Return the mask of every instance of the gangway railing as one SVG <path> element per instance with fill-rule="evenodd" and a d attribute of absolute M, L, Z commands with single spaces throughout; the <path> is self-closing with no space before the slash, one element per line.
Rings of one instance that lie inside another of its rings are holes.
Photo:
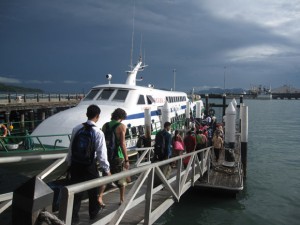
<path fill-rule="evenodd" d="M 107 184 L 131 176 L 138 176 L 131 188 L 124 201 L 117 210 L 95 222 L 94 224 L 119 224 L 126 213 L 130 209 L 144 201 L 145 201 L 144 224 L 151 224 L 168 208 L 173 204 L 175 200 L 178 201 L 184 192 L 190 187 L 209 169 L 210 163 L 210 153 L 212 146 L 204 149 L 165 160 L 160 162 L 144 164 L 138 163 L 135 168 L 112 175 L 64 187 L 62 191 L 61 202 L 59 213 L 59 218 L 67 224 L 71 224 L 74 199 L 74 194 L 81 192 Z M 173 198 L 168 200 L 161 208 L 152 211 L 152 203 L 153 195 L 164 188 L 169 191 Z M 161 168 L 177 161 L 177 166 L 176 173 L 170 177 L 166 177 Z M 154 175 L 156 175 L 163 184 L 154 187 Z M 138 197 L 136 197 L 142 186 L 146 186 L 146 192 Z M 146 157 L 147 155 L 153 148 L 147 148 L 141 156 Z M 183 161 L 186 157 L 190 157 L 189 161 L 186 167 L 183 166 Z M 202 158 L 199 161 L 198 154 L 202 154 Z"/>
<path fill-rule="evenodd" d="M 64 163 L 67 154 L 66 153 L 62 153 L 60 154 L 56 154 L 36 155 L 22 156 L 4 157 L 0 157 L 0 164 L 16 163 L 29 161 L 40 160 L 52 160 L 56 159 L 56 161 L 52 163 L 52 164 L 37 175 L 37 177 L 39 177 L 42 179 L 46 178 L 46 177 L 58 167 L 62 164 Z M 12 205 L 13 192 L 8 192 L 10 193 L 0 194 L 0 214 Z"/>
<path fill-rule="evenodd" d="M 63 189 L 61 201 L 62 203 L 60 208 L 59 215 L 67 224 L 71 224 L 71 215 L 73 207 L 73 202 L 74 194 L 118 180 L 125 177 L 133 176 L 139 174 L 125 200 L 124 204 L 121 205 L 118 210 L 107 216 L 101 219 L 101 223 L 103 222 L 116 221 L 116 225 L 119 223 L 117 218 L 122 218 L 127 211 L 139 203 L 146 200 L 147 204 L 147 212 L 145 217 L 145 221 L 150 221 L 166 210 L 155 210 L 155 212 L 151 212 L 150 207 L 152 196 L 164 187 L 169 191 L 176 201 L 179 201 L 181 195 L 199 178 L 210 168 L 210 155 L 211 147 L 186 154 L 163 161 L 154 163 L 149 162 L 153 153 L 153 147 L 146 148 L 134 149 L 142 152 L 137 159 L 137 160 L 132 169 L 110 176 L 68 186 Z M 56 154 L 34 155 L 26 156 L 4 157 L 0 157 L 0 164 L 22 162 L 36 160 L 45 160 L 58 159 L 37 175 L 42 179 L 46 177 L 65 161 L 66 153 L 61 154 Z M 13 192 L 0 194 L 0 214 L 12 205 Z M 161 169 L 164 166 L 177 161 L 177 171 L 175 176 L 167 177 L 164 175 Z M 149 177 L 147 184 L 147 193 L 144 194 L 137 199 L 134 199 L 143 182 Z M 153 180 L 154 174 L 157 174 L 162 183 L 162 184 L 154 188 L 153 185 Z M 183 161 L 186 157 L 190 157 L 188 165 L 183 169 Z M 199 161 L 197 154 L 201 154 L 201 160 Z"/>

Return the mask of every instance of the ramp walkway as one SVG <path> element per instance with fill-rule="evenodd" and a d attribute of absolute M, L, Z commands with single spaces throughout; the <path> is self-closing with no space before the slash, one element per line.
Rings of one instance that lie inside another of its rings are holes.
<path fill-rule="evenodd" d="M 212 160 L 213 147 L 210 147 L 180 156 L 154 163 L 150 163 L 151 154 L 153 154 L 153 147 L 147 148 L 139 148 L 135 150 L 140 152 L 131 169 L 117 174 L 63 187 L 61 193 L 60 206 L 58 211 L 53 213 L 65 224 L 72 224 L 72 212 L 75 194 L 93 188 L 109 184 L 122 178 L 126 178 L 130 177 L 132 181 L 126 187 L 125 201 L 119 206 L 119 188 L 113 188 L 106 191 L 103 198 L 106 206 L 93 221 L 89 219 L 88 210 L 88 200 L 83 200 L 79 214 L 80 219 L 79 224 L 153 224 L 174 202 L 178 202 L 183 194 L 192 186 L 199 185 L 200 181 L 205 184 L 212 187 L 219 186 L 211 181 L 218 180 L 212 175 L 215 164 Z M 33 160 L 58 159 L 36 176 L 44 179 L 63 163 L 65 154 L 57 154 L 55 155 L 49 155 L 10 157 L 0 159 L 0 163 L 17 162 L 21 162 Z M 13 192 L 0 195 L 0 214 L 10 207 L 12 203 Z M 237 180 L 236 178 L 224 177 L 222 172 L 220 176 L 223 180 L 223 187 L 225 182 L 230 183 L 229 179 Z M 188 164 L 184 166 L 182 161 L 189 156 Z M 169 165 L 173 165 L 174 169 Z"/>
<path fill-rule="evenodd" d="M 125 201 L 119 206 L 119 192 L 117 189 L 105 193 L 104 200 L 107 205 L 94 221 L 89 221 L 88 210 L 88 206 L 87 202 L 82 205 L 80 213 L 80 224 L 151 224 L 157 220 L 175 201 L 179 201 L 181 196 L 206 172 L 209 166 L 210 158 L 210 148 L 203 149 L 195 152 L 176 157 L 163 161 L 155 163 L 151 163 L 147 160 L 153 149 L 152 147 L 141 149 L 145 150 L 133 168 L 127 171 L 109 176 L 78 184 L 67 186 L 63 189 L 62 198 L 62 203 L 58 214 L 60 219 L 67 222 L 65 224 L 71 224 L 73 203 L 74 199 L 74 194 L 107 184 L 125 177 L 132 177 L 135 181 L 126 187 L 126 192 Z M 185 157 L 190 157 L 188 165 L 184 169 L 182 161 Z M 198 160 L 197 153 L 202 154 L 202 161 Z M 167 167 L 169 170 L 169 176 L 163 173 Z M 176 168 L 171 169 L 170 164 L 175 162 Z M 162 184 L 157 184 L 157 181 Z"/>

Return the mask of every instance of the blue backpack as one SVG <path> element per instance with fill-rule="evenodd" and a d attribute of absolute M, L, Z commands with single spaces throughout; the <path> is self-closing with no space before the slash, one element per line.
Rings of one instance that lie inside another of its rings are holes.
<path fill-rule="evenodd" d="M 159 161 L 164 160 L 166 156 L 165 147 L 165 130 L 162 130 L 157 133 L 155 137 L 154 152 L 154 161 Z"/>
<path fill-rule="evenodd" d="M 79 129 L 77 133 L 76 133 L 72 143 L 72 162 L 83 165 L 90 165 L 93 163 L 95 154 L 95 133 L 93 129 L 91 128 L 95 125 L 90 125 L 86 123 L 83 123 L 83 127 Z"/>

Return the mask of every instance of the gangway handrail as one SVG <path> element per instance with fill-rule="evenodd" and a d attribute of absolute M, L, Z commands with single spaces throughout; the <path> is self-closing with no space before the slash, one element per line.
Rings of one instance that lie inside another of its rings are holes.
<path fill-rule="evenodd" d="M 179 202 L 180 196 L 188 189 L 185 187 L 188 174 L 186 173 L 192 172 L 192 179 L 193 183 L 204 174 L 205 170 L 209 164 L 210 158 L 209 153 L 213 147 L 210 147 L 203 149 L 161 161 L 138 167 L 109 176 L 99 178 L 71 185 L 65 186 L 62 190 L 62 195 L 59 213 L 59 218 L 69 224 L 71 224 L 74 199 L 74 194 L 81 192 L 97 187 L 119 180 L 125 177 L 129 177 L 134 175 L 141 174 L 135 182 L 134 185 L 127 196 L 123 204 L 122 204 L 117 212 L 115 212 L 114 216 L 118 215 L 120 218 L 115 218 L 109 223 L 113 224 L 112 221 L 116 222 L 117 225 L 127 209 L 129 209 L 137 190 L 134 190 L 140 188 L 141 184 L 145 181 L 148 176 L 154 176 L 154 171 L 159 177 L 164 185 Z M 178 167 L 177 178 L 175 179 L 178 183 L 176 184 L 177 190 L 173 190 L 168 179 L 166 179 L 160 169 L 160 167 L 171 163 L 178 160 Z M 189 162 L 185 170 L 181 170 L 182 164 L 182 160 L 187 157 L 191 157 Z M 152 183 L 148 181 L 146 187 L 152 189 L 148 192 L 153 194 L 153 178 Z M 199 152 L 206 152 L 205 157 L 199 161 L 197 155 Z M 151 183 L 151 187 L 147 187 Z M 164 188 L 162 184 L 160 188 Z M 195 172 L 197 168 L 198 173 Z"/>
<path fill-rule="evenodd" d="M 36 175 L 42 179 L 43 179 L 65 161 L 66 153 L 61 153 L 59 154 L 50 154 L 40 155 L 20 156 L 4 157 L 0 157 L 0 164 L 10 163 L 14 163 L 27 161 L 40 160 L 47 160 L 58 159 L 38 175 Z M 13 192 L 7 192 L 9 193 L 0 194 L 0 214 L 12 205 Z"/>
<path fill-rule="evenodd" d="M 20 156 L 16 156 L 4 157 L 0 157 L 0 164 L 3 163 L 8 163 L 21 162 L 25 161 L 40 160 L 47 160 L 63 158 L 65 157 L 67 153 L 59 153 L 57 154 L 48 154 L 38 155 Z"/>

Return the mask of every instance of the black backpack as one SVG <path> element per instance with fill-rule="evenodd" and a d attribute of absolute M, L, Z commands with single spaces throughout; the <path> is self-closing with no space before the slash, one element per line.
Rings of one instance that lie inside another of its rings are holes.
<path fill-rule="evenodd" d="M 155 160 L 159 160 L 160 161 L 164 159 L 166 154 L 165 151 L 165 130 L 162 130 L 157 133 L 155 137 L 154 152 L 154 156 Z"/>
<path fill-rule="evenodd" d="M 76 133 L 72 143 L 72 162 L 83 165 L 90 165 L 93 163 L 95 154 L 95 133 L 93 129 L 91 128 L 95 125 L 90 125 L 86 123 L 83 123 L 83 127 L 79 129 L 77 133 Z"/>
<path fill-rule="evenodd" d="M 110 128 L 109 123 L 108 121 L 105 125 L 104 130 L 106 145 L 107 149 L 107 153 L 108 161 L 112 161 L 117 156 L 118 152 L 118 145 L 116 137 L 115 130 L 120 124 L 121 123 L 116 123 L 115 125 Z"/>

